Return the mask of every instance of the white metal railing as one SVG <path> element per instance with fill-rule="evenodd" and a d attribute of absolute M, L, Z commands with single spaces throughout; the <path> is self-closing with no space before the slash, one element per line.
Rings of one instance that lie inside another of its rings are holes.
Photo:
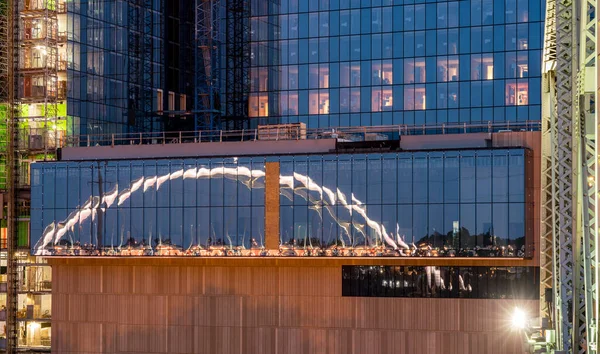
<path fill-rule="evenodd" d="M 539 131 L 541 127 L 540 121 L 526 121 L 522 122 L 506 122 L 458 123 L 435 125 L 398 125 L 326 128 L 308 129 L 298 126 L 298 134 L 290 134 L 290 124 L 284 125 L 280 128 L 276 125 L 269 127 L 268 139 L 261 139 L 261 131 L 264 127 L 246 130 L 183 131 L 169 132 L 141 133 L 91 134 L 86 135 L 70 136 L 60 140 L 61 146 L 76 147 L 163 144 L 173 144 L 215 142 L 231 142 L 269 140 L 283 140 L 322 139 L 335 138 L 342 141 L 359 141 L 396 139 L 408 135 L 457 134 L 481 132 L 488 133 L 510 131 Z"/>

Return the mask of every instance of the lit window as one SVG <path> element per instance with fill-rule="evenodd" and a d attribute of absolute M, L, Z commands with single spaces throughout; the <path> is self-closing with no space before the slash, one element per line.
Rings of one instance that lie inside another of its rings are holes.
<path fill-rule="evenodd" d="M 414 86 L 405 86 L 404 89 L 404 109 L 407 110 L 414 110 L 415 108 L 415 97 Z"/>
<path fill-rule="evenodd" d="M 329 88 L 329 68 L 328 64 L 321 64 L 319 68 L 319 88 Z"/>
<path fill-rule="evenodd" d="M 528 24 L 524 23 L 526 24 L 518 24 L 517 29 L 517 50 L 527 50 L 528 48 Z"/>
<path fill-rule="evenodd" d="M 519 52 L 517 56 L 516 73 L 518 78 L 523 78 L 528 77 L 528 56 L 527 52 Z"/>
<path fill-rule="evenodd" d="M 382 66 L 382 76 L 381 74 L 382 80 L 382 84 L 387 85 L 393 84 L 393 72 L 392 61 L 390 60 L 384 60 Z"/>
<path fill-rule="evenodd" d="M 180 97 L 180 105 L 179 109 L 182 111 L 186 111 L 187 107 L 187 96 L 185 94 L 181 94 Z"/>
<path fill-rule="evenodd" d="M 439 82 L 454 81 L 458 81 L 458 72 L 459 64 L 458 57 L 454 56 L 448 57 L 438 57 L 437 68 L 438 66 L 437 73 L 437 81 Z"/>
<path fill-rule="evenodd" d="M 448 81 L 448 62 L 447 57 L 438 57 L 437 62 L 437 81 L 439 82 L 443 82 Z"/>
<path fill-rule="evenodd" d="M 448 81 L 458 81 L 459 69 L 459 61 L 457 56 L 450 56 L 448 59 Z"/>
<path fill-rule="evenodd" d="M 390 88 L 383 88 L 382 91 L 382 101 L 381 103 L 383 112 L 384 111 L 391 111 L 393 107 L 393 100 L 392 89 Z"/>
<path fill-rule="evenodd" d="M 372 61 L 372 85 L 389 85 L 393 83 L 392 76 L 392 64 L 391 60 L 386 60 L 382 61 Z"/>
<path fill-rule="evenodd" d="M 472 54 L 471 57 L 471 80 L 491 80 L 494 78 L 493 67 L 493 54 Z"/>
<path fill-rule="evenodd" d="M 425 58 L 416 58 L 414 59 L 405 59 L 404 64 L 404 83 L 425 83 L 426 77 Z"/>
<path fill-rule="evenodd" d="M 175 110 L 175 93 L 170 91 L 168 94 L 168 110 L 171 111 Z"/>
<path fill-rule="evenodd" d="M 163 91 L 159 89 L 157 91 L 157 111 L 159 111 L 159 112 L 164 110 L 163 99 Z"/>
<path fill-rule="evenodd" d="M 405 86 L 404 93 L 404 110 L 424 110 L 426 106 L 426 100 L 425 85 L 417 85 L 413 87 L 411 86 Z"/>
<path fill-rule="evenodd" d="M 309 67 L 309 88 L 317 88 L 319 85 L 319 65 L 317 64 L 310 64 Z"/>
<path fill-rule="evenodd" d="M 269 115 L 269 111 L 268 96 L 265 92 L 264 94 L 260 94 L 258 98 L 259 102 L 258 101 L 259 107 L 259 116 L 262 117 L 266 117 Z"/>
<path fill-rule="evenodd" d="M 526 80 L 518 80 L 517 85 L 517 105 L 527 105 L 528 103 L 528 81 Z"/>
<path fill-rule="evenodd" d="M 424 110 L 426 107 L 426 94 L 424 85 L 416 85 L 415 90 L 415 110 Z"/>
<path fill-rule="evenodd" d="M 319 90 L 319 114 L 329 114 L 329 91 L 327 90 Z"/>
<path fill-rule="evenodd" d="M 381 88 L 379 87 L 373 87 L 372 90 L 372 98 L 371 107 L 372 111 L 381 111 L 382 101 L 382 95 Z"/>
<path fill-rule="evenodd" d="M 261 94 L 255 93 L 251 93 L 249 99 L 249 117 L 264 117 L 268 116 L 268 95 L 265 93 Z"/>
<path fill-rule="evenodd" d="M 386 88 L 372 87 L 372 111 L 391 111 L 393 106 L 393 102 L 392 91 L 390 88 Z"/>
<path fill-rule="evenodd" d="M 506 97 L 505 101 L 506 105 L 528 105 L 528 84 L 527 80 L 518 80 L 518 82 L 512 81 L 506 83 L 506 91 L 505 93 Z"/>
<path fill-rule="evenodd" d="M 255 93 L 251 93 L 249 96 L 248 109 L 248 113 L 249 117 L 257 117 L 259 116 L 258 111 L 259 111 L 258 104 L 258 95 Z"/>
<path fill-rule="evenodd" d="M 319 102 L 318 91 L 316 90 L 311 90 L 309 94 L 309 114 L 318 114 L 319 112 Z"/>

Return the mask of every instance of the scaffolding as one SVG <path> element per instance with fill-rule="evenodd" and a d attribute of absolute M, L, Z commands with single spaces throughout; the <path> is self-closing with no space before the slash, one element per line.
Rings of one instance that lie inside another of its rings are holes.
<path fill-rule="evenodd" d="M 63 106 L 66 99 L 66 31 L 59 28 L 59 15 L 66 23 L 66 5 L 65 1 L 43 0 L 29 0 L 20 2 L 19 9 L 19 19 L 20 23 L 19 38 L 19 74 L 18 78 L 21 116 L 19 120 L 19 134 L 23 137 L 18 149 L 24 152 L 23 157 L 22 169 L 27 170 L 27 162 L 39 159 L 55 159 L 55 150 L 65 136 L 66 130 L 66 113 L 64 109 L 59 115 L 59 105 Z M 28 173 L 25 173 L 23 183 L 28 184 Z"/>
<path fill-rule="evenodd" d="M 0 152 L 6 152 L 7 134 L 6 123 L 9 116 L 9 112 L 12 107 L 11 102 L 11 91 L 12 85 L 8 84 L 12 82 L 11 69 L 12 62 L 10 58 L 11 54 L 9 46 L 11 34 L 12 20 L 12 3 L 9 1 L 1 1 L 0 4 Z M 0 184 L 6 186 L 6 181 L 5 169 L 6 163 L 6 155 L 3 153 L 0 156 Z"/>
<path fill-rule="evenodd" d="M 60 139 L 64 138 L 66 113 L 61 117 L 59 106 L 61 100 L 66 100 L 66 37 L 59 27 L 60 17 L 66 22 L 66 2 L 59 0 L 11 0 L 0 2 L 0 188 L 2 192 L 2 213 L 6 228 L 6 234 L 0 247 L 6 258 L 6 279 L 2 291 L 6 293 L 6 309 L 3 314 L 6 326 L 6 353 L 12 353 L 25 348 L 19 339 L 28 328 L 18 318 L 18 298 L 20 290 L 19 280 L 23 271 L 18 263 L 17 255 L 20 247 L 26 247 L 22 240 L 23 232 L 28 230 L 29 212 L 29 165 L 30 161 L 54 159 L 56 148 L 61 144 Z"/>
<path fill-rule="evenodd" d="M 18 67 L 18 50 L 20 21 L 18 20 L 19 10 L 18 3 L 9 0 L 7 11 L 7 29 L 8 37 L 7 46 L 7 85 L 8 89 L 6 115 L 6 140 L 5 161 L 7 181 L 7 203 L 7 292 L 6 307 L 7 311 L 6 328 L 6 350 L 7 354 L 15 353 L 18 345 L 17 312 L 18 273 L 16 257 L 17 223 L 17 210 L 18 204 L 17 200 L 18 192 L 19 170 L 18 166 L 19 162 L 17 125 L 18 119 L 18 85 L 17 81 Z"/>

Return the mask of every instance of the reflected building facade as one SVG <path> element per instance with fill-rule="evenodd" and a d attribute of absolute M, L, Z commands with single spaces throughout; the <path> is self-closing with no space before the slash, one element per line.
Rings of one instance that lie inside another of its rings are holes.
<path fill-rule="evenodd" d="M 533 239 L 531 232 L 531 191 L 525 180 L 527 165 L 531 164 L 531 151 L 524 149 L 497 149 L 493 150 L 460 150 L 441 152 L 407 152 L 376 154 L 336 154 L 227 158 L 86 162 L 63 162 L 34 164 L 32 174 L 32 252 L 36 255 L 157 255 L 180 256 L 252 255 L 273 256 L 300 255 L 331 256 L 462 257 L 532 257 Z M 279 166 L 278 183 L 271 192 L 279 195 L 279 249 L 266 251 L 265 243 L 266 183 L 266 163 Z"/>
<path fill-rule="evenodd" d="M 342 296 L 375 297 L 405 297 L 446 298 L 497 299 L 534 299 L 538 298 L 537 289 L 532 284 L 539 284 L 539 270 L 531 267 L 467 267 L 427 266 L 423 267 L 391 266 L 343 266 Z"/>

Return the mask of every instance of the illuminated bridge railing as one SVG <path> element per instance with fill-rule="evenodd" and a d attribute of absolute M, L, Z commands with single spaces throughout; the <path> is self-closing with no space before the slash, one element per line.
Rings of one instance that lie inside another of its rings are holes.
<path fill-rule="evenodd" d="M 541 121 L 526 121 L 522 122 L 500 122 L 462 123 L 435 125 L 397 125 L 354 127 L 323 128 L 309 129 L 298 127 L 298 132 L 290 135 L 290 125 L 286 125 L 269 127 L 266 136 L 262 132 L 264 128 L 241 130 L 189 131 L 142 133 L 95 134 L 66 137 L 64 146 L 69 147 L 113 146 L 134 145 L 199 143 L 210 142 L 241 142 L 246 141 L 277 140 L 329 139 L 334 138 L 343 141 L 358 142 L 372 140 L 397 140 L 402 136 L 415 135 L 454 134 L 477 133 L 489 133 L 515 131 L 539 131 L 541 127 Z"/>

